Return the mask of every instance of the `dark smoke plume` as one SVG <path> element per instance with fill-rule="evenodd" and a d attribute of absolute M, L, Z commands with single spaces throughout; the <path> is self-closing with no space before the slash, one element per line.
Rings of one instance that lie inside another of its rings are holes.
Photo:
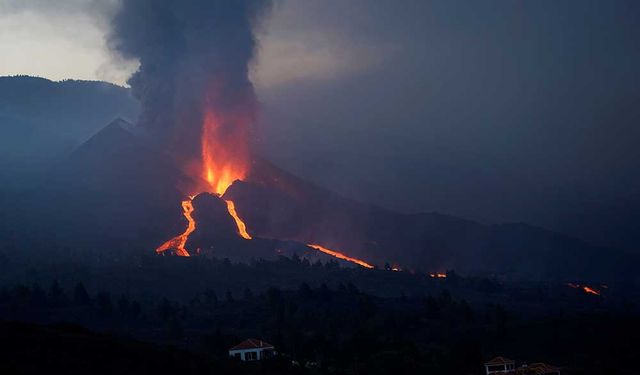
<path fill-rule="evenodd" d="M 109 40 L 111 48 L 126 58 L 139 59 L 140 69 L 128 80 L 134 94 L 142 104 L 139 126 L 174 153 L 195 153 L 199 152 L 199 139 L 204 108 L 213 104 L 227 111 L 249 115 L 255 114 L 255 99 L 253 87 L 248 77 L 249 64 L 257 47 L 253 29 L 271 5 L 271 0 L 123 0 L 112 22 L 112 29 Z"/>

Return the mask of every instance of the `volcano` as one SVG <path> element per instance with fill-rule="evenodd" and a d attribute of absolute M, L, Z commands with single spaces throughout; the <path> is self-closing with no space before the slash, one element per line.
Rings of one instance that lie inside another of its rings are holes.
<path fill-rule="evenodd" d="M 41 179 L 39 187 L 30 192 L 2 202 L 6 216 L 3 229 L 5 233 L 13 233 L 29 250 L 16 255 L 21 256 L 44 254 L 48 257 L 73 258 L 80 256 L 83 260 L 100 262 L 136 255 L 150 255 L 173 235 L 185 232 L 189 225 L 182 204 L 190 187 L 207 185 L 206 181 L 186 175 L 162 148 L 141 134 L 136 133 L 131 123 L 117 119 L 98 132 L 75 150 Z M 254 238 L 250 241 L 242 235 L 238 221 L 241 216 L 228 198 L 207 191 L 188 197 L 192 210 L 192 217 L 197 226 L 190 231 L 182 246 L 192 255 L 211 256 L 246 262 L 256 258 L 271 259 L 284 255 L 300 254 L 312 260 L 326 261 L 335 257 L 313 250 L 303 243 L 275 238 Z M 37 238 L 48 238 L 47 244 L 31 243 L 31 233 L 38 233 Z M 166 255 L 181 255 L 170 246 Z M 337 259 L 345 265 L 349 262 Z"/>
<path fill-rule="evenodd" d="M 501 275 L 507 277 L 534 279 L 592 279 L 613 280 L 633 277 L 637 259 L 611 249 L 595 247 L 560 234 L 522 224 L 487 225 L 437 213 L 403 214 L 349 199 L 303 180 L 260 158 L 253 158 L 245 179 L 233 181 L 222 195 L 207 191 L 193 195 L 191 217 L 196 224 L 183 243 L 190 255 L 226 258 L 237 261 L 297 254 L 310 259 L 337 260 L 343 264 L 356 267 L 392 265 L 396 268 L 427 273 L 451 270 L 470 275 Z M 118 119 L 79 147 L 44 180 L 37 192 L 14 202 L 22 213 L 12 220 L 21 230 L 47 233 L 63 246 L 94 250 L 100 257 L 123 256 L 124 249 L 136 254 L 151 254 L 165 242 L 189 228 L 182 203 L 189 194 L 180 188 L 204 183 L 185 174 L 164 151 L 142 136 L 131 131 L 131 125 Z M 242 236 L 237 219 L 241 220 L 251 240 Z M 233 202 L 235 217 L 230 214 L 229 201 Z"/>

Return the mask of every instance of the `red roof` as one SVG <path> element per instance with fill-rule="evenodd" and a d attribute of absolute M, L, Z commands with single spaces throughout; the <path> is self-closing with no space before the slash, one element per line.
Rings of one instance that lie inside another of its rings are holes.
<path fill-rule="evenodd" d="M 231 348 L 230 350 L 234 350 L 255 349 L 272 349 L 275 347 L 274 346 L 264 341 L 257 339 L 251 338 L 246 340 Z"/>
<path fill-rule="evenodd" d="M 511 364 L 516 363 L 512 360 L 504 357 L 498 356 L 485 363 L 485 365 L 489 366 Z"/>

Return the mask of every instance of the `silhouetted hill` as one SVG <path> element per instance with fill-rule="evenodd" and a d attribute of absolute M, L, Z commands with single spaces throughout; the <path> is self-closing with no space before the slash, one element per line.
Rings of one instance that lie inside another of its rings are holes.
<path fill-rule="evenodd" d="M 117 257 L 140 248 L 150 252 L 164 240 L 168 233 L 183 226 L 180 203 L 184 195 L 177 187 L 189 180 L 162 153 L 125 129 L 132 125 L 118 119 L 111 123 L 41 175 L 34 187 L 19 194 L 2 194 L 4 241 L 12 237 L 11 244 L 19 243 L 26 248 L 19 253 L 47 257 L 63 256 L 97 260 Z M 43 249 L 46 242 L 48 249 Z"/>
<path fill-rule="evenodd" d="M 138 103 L 130 97 L 128 89 L 103 82 L 70 80 L 55 82 L 46 79 L 26 76 L 0 77 L 0 184 L 17 184 L 16 176 L 23 177 L 36 167 L 50 162 L 52 158 L 58 158 L 74 149 L 109 122 L 118 117 L 135 120 L 138 110 Z"/>

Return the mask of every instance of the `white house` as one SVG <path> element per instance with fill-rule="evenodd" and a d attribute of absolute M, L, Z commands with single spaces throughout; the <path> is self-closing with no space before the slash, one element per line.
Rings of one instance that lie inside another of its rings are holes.
<path fill-rule="evenodd" d="M 524 364 L 516 369 L 514 361 L 504 357 L 495 357 L 483 365 L 485 365 L 486 375 L 560 375 L 560 368 L 543 363 L 538 363 Z"/>
<path fill-rule="evenodd" d="M 509 359 L 504 357 L 495 357 L 489 361 L 484 364 L 485 365 L 486 375 L 489 375 L 506 373 L 515 369 L 515 361 Z"/>
<path fill-rule="evenodd" d="M 269 358 L 276 354 L 274 346 L 262 340 L 250 338 L 233 347 L 229 351 L 229 355 L 244 361 L 256 361 Z"/>

